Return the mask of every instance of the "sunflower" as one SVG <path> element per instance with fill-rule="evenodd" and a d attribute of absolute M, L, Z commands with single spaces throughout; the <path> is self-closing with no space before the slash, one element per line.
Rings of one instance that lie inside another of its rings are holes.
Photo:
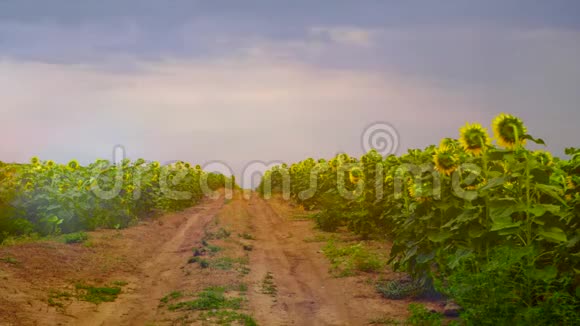
<path fill-rule="evenodd" d="M 51 168 L 55 166 L 55 162 L 51 160 L 49 160 L 45 162 L 45 165 L 49 168 Z"/>
<path fill-rule="evenodd" d="M 452 148 L 445 146 L 441 146 L 435 150 L 435 154 L 433 156 L 433 160 L 435 164 L 435 169 L 441 173 L 446 175 L 450 175 L 458 168 L 459 162 L 459 158 L 457 154 L 455 154 Z"/>
<path fill-rule="evenodd" d="M 186 162 L 183 164 L 186 169 L 190 169 L 191 168 L 191 164 L 187 162 Z"/>
<path fill-rule="evenodd" d="M 333 172 L 336 171 L 339 165 L 339 161 L 335 158 L 329 161 L 329 164 Z"/>
<path fill-rule="evenodd" d="M 551 154 L 551 153 L 541 150 L 537 150 L 533 152 L 533 156 L 539 161 L 539 163 L 548 167 L 553 165 L 553 158 Z"/>
<path fill-rule="evenodd" d="M 72 171 L 77 170 L 80 166 L 79 162 L 76 160 L 71 160 L 67 165 L 68 169 L 70 169 Z"/>
<path fill-rule="evenodd" d="M 157 161 L 155 161 L 151 163 L 151 166 L 154 168 L 158 168 L 160 167 L 160 163 Z"/>
<path fill-rule="evenodd" d="M 502 113 L 496 117 L 493 121 L 493 130 L 495 138 L 497 141 L 498 145 L 506 148 L 511 149 L 515 148 L 517 144 L 525 145 L 525 139 L 523 137 L 527 131 L 526 127 L 524 125 L 522 120 L 512 115 Z"/>
<path fill-rule="evenodd" d="M 354 184 L 358 183 L 360 179 L 364 177 L 364 175 L 362 169 L 355 167 L 349 173 L 349 178 L 350 182 Z"/>
<path fill-rule="evenodd" d="M 25 189 L 25 190 L 29 191 L 34 189 L 34 185 L 30 182 L 27 182 L 24 187 Z"/>
<path fill-rule="evenodd" d="M 442 138 L 440 142 L 439 147 L 446 147 L 452 149 L 458 149 L 459 147 L 459 143 L 456 139 L 450 138 Z"/>
<path fill-rule="evenodd" d="M 487 130 L 480 125 L 476 123 L 471 124 L 466 122 L 466 125 L 460 129 L 460 136 L 459 141 L 465 151 L 474 155 L 480 155 L 485 148 L 490 145 L 490 139 L 488 135 Z"/>
<path fill-rule="evenodd" d="M 37 157 L 35 156 L 30 159 L 30 163 L 33 165 L 37 165 L 40 164 L 40 159 Z"/>

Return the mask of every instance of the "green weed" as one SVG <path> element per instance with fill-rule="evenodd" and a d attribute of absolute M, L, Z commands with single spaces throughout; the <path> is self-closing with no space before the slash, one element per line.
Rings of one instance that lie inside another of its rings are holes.
<path fill-rule="evenodd" d="M 241 298 L 227 298 L 225 295 L 226 289 L 223 287 L 209 287 L 196 295 L 197 297 L 195 300 L 187 301 L 169 305 L 168 310 L 200 310 L 223 309 L 240 309 L 243 299 Z"/>
<path fill-rule="evenodd" d="M 275 297 L 277 294 L 277 287 L 274 281 L 274 278 L 272 273 L 271 272 L 267 272 L 262 281 L 261 288 L 261 293 L 271 295 L 269 296 Z"/>
<path fill-rule="evenodd" d="M 87 233 L 83 232 L 78 232 L 76 233 L 72 233 L 66 234 L 62 236 L 63 241 L 67 244 L 82 243 L 88 240 L 88 236 Z"/>

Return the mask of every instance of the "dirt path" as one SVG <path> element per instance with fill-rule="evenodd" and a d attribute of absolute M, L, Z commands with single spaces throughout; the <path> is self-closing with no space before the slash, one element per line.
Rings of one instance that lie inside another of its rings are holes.
<path fill-rule="evenodd" d="M 250 219 L 259 243 L 258 248 L 252 256 L 251 264 L 255 270 L 254 276 L 260 276 L 270 272 L 274 277 L 278 290 L 277 300 L 273 305 L 261 296 L 251 296 L 250 298 L 256 317 L 265 325 L 356 325 L 357 321 L 353 319 L 342 285 L 332 279 L 328 273 L 329 265 L 319 251 L 312 250 L 303 238 L 308 234 L 308 230 L 302 230 L 291 222 L 277 214 L 266 201 L 254 195 L 249 204 Z M 297 230 L 302 234 L 294 234 Z"/>
<path fill-rule="evenodd" d="M 170 310 L 170 304 L 194 300 L 202 290 L 214 286 L 227 287 L 227 297 L 236 296 L 242 299 L 243 305 L 234 313 L 250 316 L 261 326 L 296 325 L 367 325 L 371 319 L 386 317 L 400 320 L 407 315 L 408 300 L 386 300 L 377 293 L 369 280 L 374 275 L 362 275 L 335 279 L 329 272 L 331 265 L 321 250 L 323 242 L 310 240 L 320 233 L 314 230 L 312 220 L 292 218 L 295 212 L 288 202 L 277 200 L 267 201 L 255 195 L 247 200 L 238 195 L 234 200 L 207 200 L 198 206 L 135 226 L 121 231 L 105 230 L 89 233 L 90 245 L 70 245 L 48 241 L 0 248 L 0 258 L 11 257 L 17 264 L 9 264 L 0 260 L 0 325 L 213 325 L 212 320 L 205 317 L 201 312 L 184 309 Z M 60 309 L 46 302 L 49 294 L 56 289 L 74 291 L 73 283 L 80 280 L 96 284 L 108 284 L 119 279 L 127 283 L 115 301 L 95 305 L 84 301 L 70 300 Z M 198 261 L 190 263 L 195 248 L 216 248 L 216 253 L 205 253 L 206 267 Z M 173 292 L 179 294 L 179 298 L 161 305 L 160 299 Z M 269 275 L 273 291 L 264 291 L 264 281 Z"/>
<path fill-rule="evenodd" d="M 224 201 L 212 200 L 206 204 L 190 210 L 191 214 L 187 218 L 186 222 L 181 225 L 171 239 L 166 242 L 140 267 L 140 272 L 129 282 L 138 285 L 134 292 L 124 296 L 120 296 L 115 302 L 103 304 L 97 312 L 84 312 L 77 320 L 78 325 L 93 325 L 97 326 L 116 325 L 144 325 L 148 323 L 152 323 L 155 319 L 160 299 L 172 290 L 180 288 L 186 277 L 181 268 L 191 255 L 191 249 L 202 238 L 205 227 L 215 216 L 221 207 Z"/>

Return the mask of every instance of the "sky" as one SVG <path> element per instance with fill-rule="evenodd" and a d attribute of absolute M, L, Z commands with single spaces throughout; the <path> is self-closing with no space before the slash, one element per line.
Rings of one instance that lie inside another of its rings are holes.
<path fill-rule="evenodd" d="M 491 131 L 491 120 L 501 111 L 522 117 L 532 136 L 543 138 L 555 154 L 562 154 L 565 147 L 578 146 L 580 113 L 580 2 L 572 0 L 402 1 L 201 1 L 105 0 L 88 2 L 56 0 L 50 1 L 4 0 L 0 4 L 0 161 L 23 162 L 34 156 L 64 162 L 74 158 L 85 164 L 97 158 L 111 159 L 113 147 L 121 144 L 128 157 L 162 161 L 183 160 L 201 164 L 217 161 L 227 164 L 237 175 L 252 161 L 296 161 L 309 157 L 329 157 L 341 152 L 362 155 L 364 128 L 378 122 L 388 123 L 397 133 L 397 154 L 436 143 L 443 137 L 458 137 L 458 129 L 467 122 L 480 122 Z"/>

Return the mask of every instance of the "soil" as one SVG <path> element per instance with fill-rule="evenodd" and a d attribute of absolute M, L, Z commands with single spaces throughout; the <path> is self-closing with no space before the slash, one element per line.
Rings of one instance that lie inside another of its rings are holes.
<path fill-rule="evenodd" d="M 209 286 L 245 285 L 245 289 L 239 293 L 245 300 L 240 312 L 253 317 L 259 325 L 368 325 L 371 320 L 381 318 L 401 320 L 408 316 L 407 307 L 411 300 L 387 300 L 377 293 L 372 281 L 378 278 L 394 278 L 399 275 L 388 270 L 380 273 L 360 273 L 354 276 L 336 278 L 330 271 L 331 265 L 321 250 L 326 242 L 311 240 L 320 238 L 321 232 L 314 229 L 312 220 L 297 217 L 302 210 L 280 199 L 265 200 L 255 195 L 247 200 L 237 193 L 234 199 L 207 199 L 196 207 L 144 221 L 129 229 L 88 232 L 89 240 L 83 244 L 68 244 L 47 240 L 0 247 L 0 325 L 204 325 L 212 323 L 196 312 L 179 310 L 172 311 L 159 300 L 174 291 L 191 296 Z M 81 282 L 100 286 L 120 281 L 126 283 L 115 301 L 96 304 L 75 299 L 65 300 L 61 307 L 48 304 L 49 294 L 55 291 L 74 291 L 74 284 Z M 204 268 L 198 263 L 191 263 L 194 248 L 203 248 L 208 242 L 222 250 L 213 256 L 201 257 L 209 260 L 224 257 L 235 262 L 233 268 Z M 431 309 L 441 310 L 439 302 L 421 302 Z M 269 275 L 271 279 L 270 291 L 266 291 L 264 281 Z M 228 233 L 221 237 L 215 235 L 226 229 Z"/>

